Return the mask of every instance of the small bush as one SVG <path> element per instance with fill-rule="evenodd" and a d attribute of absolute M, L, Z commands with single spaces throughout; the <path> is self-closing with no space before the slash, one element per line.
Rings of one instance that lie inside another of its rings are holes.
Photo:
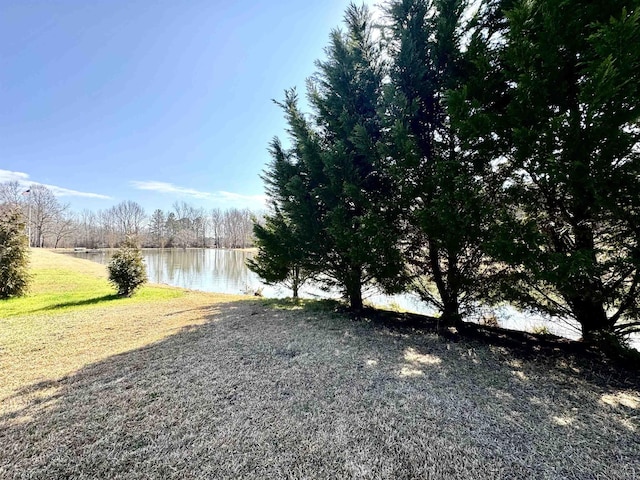
<path fill-rule="evenodd" d="M 489 315 L 485 315 L 480 319 L 479 324 L 484 326 L 493 327 L 499 327 L 499 323 L 498 319 L 495 314 L 487 314 Z"/>
<path fill-rule="evenodd" d="M 394 312 L 400 313 L 404 311 L 404 310 L 399 303 L 395 301 L 390 301 L 392 302 L 389 302 L 386 308 L 391 311 Z"/>
<path fill-rule="evenodd" d="M 28 239 L 25 233 L 25 223 L 22 215 L 18 208 L 0 204 L 0 298 L 7 298 L 26 294 L 30 279 L 28 272 L 28 261 L 29 252 Z"/>
<path fill-rule="evenodd" d="M 263 287 L 258 287 L 254 288 L 247 285 L 242 292 L 243 294 L 248 295 L 259 297 L 263 297 Z"/>
<path fill-rule="evenodd" d="M 534 326 L 532 330 L 533 333 L 538 335 L 545 336 L 549 336 L 551 335 L 551 331 L 545 326 Z"/>
<path fill-rule="evenodd" d="M 109 274 L 109 281 L 116 287 L 118 295 L 123 296 L 131 296 L 135 290 L 147 281 L 146 268 L 143 260 L 141 251 L 136 242 L 131 238 L 127 238 L 123 244 L 116 252 L 111 259 L 107 267 Z"/>

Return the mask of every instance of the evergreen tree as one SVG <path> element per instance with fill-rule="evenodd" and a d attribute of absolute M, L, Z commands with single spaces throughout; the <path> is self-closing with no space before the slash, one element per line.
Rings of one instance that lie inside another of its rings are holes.
<path fill-rule="evenodd" d="M 493 159 L 504 180 L 504 206 L 493 253 L 512 268 L 511 277 L 502 286 L 506 296 L 522 305 L 553 315 L 578 320 L 585 340 L 597 340 L 627 333 L 640 326 L 639 286 L 640 282 L 640 82 L 640 11 L 636 1 L 564 1 L 538 0 L 509 2 L 494 9 L 493 21 L 504 11 L 506 21 L 493 23 L 504 29 L 501 37 L 488 52 L 485 65 L 494 70 L 490 78 L 503 77 L 497 82 L 488 82 L 488 86 L 500 88 L 470 99 L 468 113 L 475 121 L 478 137 L 495 139 Z"/>
<path fill-rule="evenodd" d="M 156 209 L 151 216 L 149 226 L 149 234 L 155 247 L 164 248 L 166 241 L 166 236 L 165 232 L 166 226 L 166 217 L 163 211 L 159 209 Z"/>
<path fill-rule="evenodd" d="M 107 266 L 109 277 L 109 281 L 116 287 L 118 295 L 130 297 L 142 284 L 147 282 L 146 268 L 139 245 L 132 236 L 127 236 L 125 240 L 111 258 Z"/>
<path fill-rule="evenodd" d="M 165 229 L 164 229 L 167 241 L 166 242 L 167 247 L 175 247 L 177 243 L 176 240 L 180 232 L 180 226 L 178 221 L 174 212 L 169 212 L 165 224 Z"/>
<path fill-rule="evenodd" d="M 285 113 L 293 146 L 285 152 L 277 141 L 274 151 L 278 175 L 273 175 L 270 194 L 288 224 L 294 226 L 303 254 L 303 269 L 314 274 L 328 287 L 340 287 L 353 310 L 362 309 L 362 288 L 374 281 L 389 288 L 394 288 L 400 266 L 396 235 L 388 222 L 391 187 L 380 174 L 382 127 L 379 114 L 384 73 L 379 51 L 371 37 L 372 33 L 371 16 L 366 8 L 350 5 L 345 16 L 346 32 L 333 31 L 326 51 L 327 60 L 317 62 L 318 72 L 308 83 L 309 101 L 314 111 L 312 119 L 305 118 L 298 107 L 295 92 L 289 91 L 281 105 Z"/>
<path fill-rule="evenodd" d="M 28 273 L 29 253 L 28 239 L 25 230 L 25 221 L 18 206 L 13 207 L 7 204 L 0 205 L 0 299 L 24 295 L 28 288 L 30 277 Z"/>
<path fill-rule="evenodd" d="M 282 283 L 292 290 L 293 298 L 299 298 L 299 290 L 310 276 L 304 267 L 304 250 L 300 248 L 299 238 L 294 234 L 295 225 L 292 225 L 274 206 L 274 212 L 264 216 L 264 226 L 254 221 L 254 230 L 255 244 L 258 249 L 257 256 L 246 261 L 248 268 L 256 273 L 268 284 Z"/>
<path fill-rule="evenodd" d="M 402 206 L 405 229 L 405 256 L 412 278 L 411 287 L 426 301 L 437 306 L 442 312 L 443 326 L 459 322 L 462 314 L 475 306 L 486 292 L 487 264 L 480 248 L 486 232 L 489 212 L 485 199 L 488 179 L 486 173 L 488 162 L 471 162 L 472 158 L 462 146 L 456 126 L 452 123 L 448 100 L 451 93 L 461 88 L 467 69 L 461 42 L 464 31 L 462 19 L 467 2 L 459 0 L 396 0 L 388 4 L 391 34 L 389 49 L 393 60 L 392 81 L 388 87 L 390 130 L 389 155 L 395 160 L 386 167 L 395 179 L 398 205 Z"/>
<path fill-rule="evenodd" d="M 258 253 L 255 257 L 247 262 L 248 267 L 268 283 L 283 283 L 292 289 L 294 298 L 298 297 L 299 289 L 306 280 L 313 276 L 313 260 L 314 246 L 319 234 L 318 225 L 313 223 L 313 217 L 309 215 L 311 205 L 298 176 L 300 164 L 295 161 L 293 154 L 284 150 L 278 138 L 274 138 L 269 149 L 272 160 L 268 168 L 261 177 L 265 183 L 266 191 L 271 203 L 271 211 L 264 216 L 264 226 L 254 221 L 254 235 Z M 294 90 L 286 93 L 285 103 L 279 105 L 286 109 L 288 104 L 292 109 L 297 100 Z"/>

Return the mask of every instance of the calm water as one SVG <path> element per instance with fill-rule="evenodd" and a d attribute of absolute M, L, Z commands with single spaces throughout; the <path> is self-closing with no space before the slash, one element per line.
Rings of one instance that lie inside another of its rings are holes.
<path fill-rule="evenodd" d="M 246 260 L 254 254 L 246 251 L 210 249 L 144 249 L 143 254 L 150 282 L 167 284 L 189 289 L 232 294 L 251 293 L 260 289 L 265 297 L 278 298 L 290 296 L 292 291 L 282 287 L 264 285 L 257 276 L 246 267 Z M 580 336 L 579 329 L 574 325 L 557 321 L 553 322 L 542 316 L 531 314 L 524 314 L 509 306 L 488 309 L 480 314 L 495 315 L 500 325 L 505 328 L 531 331 L 535 328 L 545 326 L 554 334 L 576 339 Z M 366 301 L 379 306 L 397 306 L 405 310 L 426 314 L 433 314 L 434 310 L 426 306 L 415 296 L 406 294 L 390 296 L 374 291 L 365 292 Z M 301 297 L 312 298 L 338 297 L 338 292 L 326 292 L 312 286 L 307 286 L 300 291 Z M 73 253 L 72 255 L 104 264 L 108 262 L 111 252 L 107 251 L 86 253 Z M 640 336 L 635 336 L 632 343 L 635 347 L 640 349 Z"/>
<path fill-rule="evenodd" d="M 232 250 L 204 249 L 143 249 L 143 255 L 147 268 L 149 282 L 165 284 L 191 289 L 222 293 L 240 294 L 252 289 L 259 289 L 262 285 L 258 277 L 246 267 L 245 262 L 252 254 L 248 252 Z M 105 250 L 87 253 L 72 253 L 76 257 L 88 259 L 106 265 L 113 251 Z"/>
<path fill-rule="evenodd" d="M 233 250 L 205 249 L 143 249 L 142 253 L 146 264 L 149 281 L 155 283 L 162 283 L 185 288 L 212 292 L 236 294 L 251 293 L 260 290 L 265 297 L 280 298 L 290 296 L 292 291 L 284 287 L 264 285 L 257 275 L 246 268 L 246 260 L 252 256 L 252 252 Z M 378 305 L 397 305 L 404 309 L 428 314 L 434 311 L 427 308 L 415 297 L 408 295 L 392 296 L 382 295 L 375 291 L 365 292 L 367 300 Z M 106 265 L 113 251 L 106 250 L 86 253 L 71 253 L 76 257 L 88 259 Z M 329 293 L 313 286 L 305 286 L 299 294 L 306 298 L 323 298 L 338 297 L 338 292 Z"/>

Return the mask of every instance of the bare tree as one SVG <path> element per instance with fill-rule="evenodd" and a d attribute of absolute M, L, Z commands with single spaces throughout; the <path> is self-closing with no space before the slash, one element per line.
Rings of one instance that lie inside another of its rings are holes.
<path fill-rule="evenodd" d="M 0 183 L 0 204 L 5 203 L 15 205 L 22 205 L 26 203 L 24 197 L 23 193 L 25 189 L 19 182 L 15 181 L 6 182 Z"/>
<path fill-rule="evenodd" d="M 219 208 L 215 208 L 210 211 L 210 219 L 211 231 L 213 239 L 213 246 L 218 249 L 221 245 L 221 241 L 222 233 L 224 222 L 224 217 L 223 213 Z"/>
<path fill-rule="evenodd" d="M 128 200 L 120 203 L 110 209 L 114 220 L 116 228 L 121 240 L 130 235 L 139 236 L 142 232 L 144 226 L 144 222 L 146 218 L 146 214 L 142 206 L 135 202 Z"/>
<path fill-rule="evenodd" d="M 83 246 L 87 248 L 95 248 L 98 246 L 100 238 L 100 233 L 98 223 L 98 216 L 92 211 L 85 209 L 78 215 L 77 222 L 78 225 L 76 231 L 75 246 Z"/>
<path fill-rule="evenodd" d="M 78 230 L 78 225 L 73 214 L 62 210 L 52 221 L 51 230 L 53 241 L 53 248 L 68 246 L 63 241 L 70 239 Z"/>
<path fill-rule="evenodd" d="M 247 209 L 242 210 L 233 208 L 225 211 L 223 217 L 224 238 L 223 245 L 229 248 L 245 248 L 251 244 L 252 229 L 251 212 Z"/>
<path fill-rule="evenodd" d="M 114 213 L 112 208 L 98 212 L 98 221 L 100 232 L 100 244 L 109 248 L 113 248 L 117 245 L 118 239 L 118 233 L 116 227 L 116 222 Z"/>
<path fill-rule="evenodd" d="M 193 207 L 184 201 L 175 201 L 172 205 L 173 210 L 178 220 L 190 218 Z"/>
<path fill-rule="evenodd" d="M 40 247 L 44 247 L 47 236 L 53 232 L 56 219 L 63 214 L 68 209 L 68 205 L 61 205 L 51 190 L 42 185 L 34 185 L 30 188 L 29 199 L 31 212 L 32 246 Z"/>
<path fill-rule="evenodd" d="M 196 209 L 191 205 L 183 201 L 176 201 L 172 206 L 174 211 L 175 223 L 176 228 L 175 237 L 178 244 L 184 248 L 191 246 L 195 246 L 206 247 L 206 221 L 204 209 Z"/>
<path fill-rule="evenodd" d="M 83 246 L 89 248 L 105 247 L 110 248 L 117 247 L 127 235 L 137 235 L 144 244 L 156 247 L 195 247 L 206 248 L 209 244 L 216 248 L 243 248 L 252 245 L 252 213 L 246 209 L 213 209 L 207 213 L 204 209 L 195 207 L 183 201 L 174 203 L 170 212 L 164 212 L 157 208 L 145 224 L 146 219 L 144 210 L 137 202 L 125 201 L 105 210 L 94 212 L 86 209 L 77 214 L 68 211 L 68 205 L 61 205 L 55 197 L 45 186 L 33 186 L 33 197 L 21 196 L 25 189 L 18 184 L 9 186 L 0 183 L 0 203 L 7 203 L 6 198 L 16 199 L 24 206 L 28 205 L 27 198 L 32 202 L 33 218 L 32 225 L 34 245 L 58 248 L 62 246 Z"/>
<path fill-rule="evenodd" d="M 11 208 L 16 208 L 23 214 L 26 221 L 28 222 L 28 200 L 27 192 L 25 192 L 25 187 L 15 180 L 10 182 L 6 182 L 0 183 L 0 205 L 6 204 L 14 207 Z M 28 224 L 26 229 L 29 229 Z"/>
<path fill-rule="evenodd" d="M 244 209 L 240 211 L 239 223 L 239 230 L 241 241 L 241 248 L 246 248 L 252 245 L 253 241 L 253 218 L 254 216 L 249 209 Z"/>

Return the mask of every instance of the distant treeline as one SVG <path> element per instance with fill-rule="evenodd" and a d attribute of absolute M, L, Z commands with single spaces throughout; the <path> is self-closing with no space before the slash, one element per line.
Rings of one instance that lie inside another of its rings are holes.
<path fill-rule="evenodd" d="M 169 212 L 157 209 L 148 215 L 142 206 L 132 201 L 124 201 L 106 210 L 73 212 L 68 205 L 62 204 L 49 188 L 41 185 L 34 185 L 27 189 L 17 182 L 0 183 L 0 203 L 19 204 L 26 220 L 30 219 L 31 246 L 39 247 L 62 248 L 66 247 L 111 248 L 118 247 L 129 234 L 135 236 L 142 246 L 163 248 L 182 247 L 246 248 L 253 244 L 252 228 L 254 215 L 249 210 L 233 208 L 224 210 L 217 208 L 207 211 L 184 202 L 175 202 Z"/>

